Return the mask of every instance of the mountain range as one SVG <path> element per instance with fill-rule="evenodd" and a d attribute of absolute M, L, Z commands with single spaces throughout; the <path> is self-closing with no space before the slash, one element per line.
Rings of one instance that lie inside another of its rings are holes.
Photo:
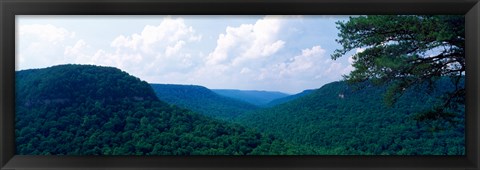
<path fill-rule="evenodd" d="M 428 85 L 406 90 L 400 99 L 393 105 L 386 104 L 384 96 L 388 85 L 378 85 L 368 82 L 352 84 L 342 81 L 330 83 L 316 89 L 306 90 L 298 94 L 290 95 L 278 92 L 209 89 L 198 85 L 150 84 L 116 68 L 87 65 L 62 65 L 41 69 L 16 71 L 16 131 L 17 153 L 38 155 L 53 154 L 80 155 L 276 155 L 303 155 L 307 154 L 322 155 L 463 155 L 465 151 L 464 128 L 464 111 L 455 113 L 454 123 L 439 121 L 422 122 L 414 119 L 416 115 L 439 103 L 438 97 L 454 88 L 453 84 L 445 78 L 435 82 L 433 91 Z"/>
<path fill-rule="evenodd" d="M 266 105 L 273 100 L 289 96 L 289 94 L 273 91 L 267 91 L 251 90 L 247 90 L 225 89 L 212 89 L 212 91 L 220 95 L 236 99 L 253 104 L 259 106 L 264 106 Z"/>
<path fill-rule="evenodd" d="M 248 111 L 252 111 L 258 109 L 258 106 L 233 98 L 222 96 L 202 86 L 190 85 L 159 84 L 150 84 L 159 99 L 168 103 L 176 105 L 180 107 L 186 108 L 204 115 L 216 118 L 225 120 L 234 118 L 239 115 Z"/>
<path fill-rule="evenodd" d="M 437 104 L 441 104 L 438 97 L 454 89 L 454 85 L 447 79 L 443 79 L 434 83 L 437 88 L 429 89 L 427 84 L 421 87 L 410 89 L 404 92 L 403 96 L 394 104 L 390 106 L 386 104 L 384 95 L 389 85 L 377 86 L 372 83 L 366 82 L 361 85 L 353 85 L 346 82 L 332 82 L 303 96 L 283 104 L 246 113 L 237 117 L 236 122 L 243 125 L 254 128 L 262 132 L 271 134 L 291 142 L 317 147 L 327 148 L 326 153 L 341 154 L 370 155 L 422 155 L 461 155 L 465 154 L 464 141 L 464 111 L 455 113 L 454 124 L 442 120 L 422 122 L 414 119 L 419 114 Z M 439 130 L 440 126 L 445 128 Z"/>
<path fill-rule="evenodd" d="M 86 65 L 62 65 L 41 69 L 24 70 L 16 72 L 16 116 L 15 124 L 16 130 L 16 153 L 20 155 L 242 155 L 303 154 L 314 153 L 312 149 L 292 145 L 271 135 L 265 135 L 254 130 L 237 124 L 229 123 L 204 116 L 183 108 L 168 104 L 158 99 L 154 91 L 148 83 L 115 68 Z"/>

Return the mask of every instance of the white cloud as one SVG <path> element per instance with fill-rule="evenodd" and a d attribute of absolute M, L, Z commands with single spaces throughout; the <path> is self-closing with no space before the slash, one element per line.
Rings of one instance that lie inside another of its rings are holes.
<path fill-rule="evenodd" d="M 328 75 L 335 74 L 335 72 L 337 72 L 341 70 L 343 71 L 344 67 L 341 63 L 337 62 L 331 62 L 328 68 L 328 69 L 325 70 L 324 75 Z"/>
<path fill-rule="evenodd" d="M 257 63 L 260 58 L 266 59 L 284 47 L 285 42 L 279 39 L 278 39 L 281 27 L 284 21 L 280 18 L 276 17 L 266 17 L 259 20 L 254 24 L 243 24 L 238 27 L 226 27 L 226 33 L 220 35 L 217 41 L 217 45 L 213 52 L 208 55 L 206 61 L 207 65 L 224 64 L 240 65 L 244 62 L 248 62 L 250 60 L 256 60 Z"/>
<path fill-rule="evenodd" d="M 302 19 L 302 16 L 285 17 L 281 16 L 267 16 L 254 21 L 247 19 L 248 23 L 231 22 L 215 29 L 204 29 L 205 25 L 197 26 L 198 22 L 175 17 L 168 17 L 150 21 L 139 29 L 137 26 L 115 30 L 99 28 L 97 33 L 81 32 L 90 29 L 75 28 L 78 34 L 61 27 L 50 25 L 36 25 L 37 31 L 33 26 L 21 28 L 21 52 L 17 55 L 21 63 L 42 63 L 45 58 L 35 56 L 49 57 L 45 64 L 33 64 L 36 68 L 67 63 L 92 64 L 116 67 L 151 83 L 170 83 L 203 85 L 212 88 L 228 88 L 270 90 L 278 90 L 288 92 L 296 92 L 300 89 L 317 88 L 324 84 L 332 81 L 339 80 L 341 73 L 346 73 L 352 70 L 351 64 L 354 58 L 342 58 L 338 60 L 331 60 L 328 56 L 334 45 L 330 44 L 318 44 L 325 41 L 323 24 L 315 25 L 312 20 L 305 22 L 291 19 Z M 109 39 L 97 39 L 106 31 L 112 31 Z M 214 37 L 203 39 L 198 30 L 207 37 Z M 76 37 L 83 34 L 88 37 Z"/>
<path fill-rule="evenodd" d="M 218 35 L 216 47 L 211 51 L 189 51 L 190 47 L 200 42 L 202 36 L 197 34 L 194 28 L 185 24 L 182 19 L 165 18 L 158 26 L 148 25 L 138 32 L 127 35 L 121 35 L 113 39 L 110 44 L 113 50 L 98 50 L 90 57 L 90 61 L 82 60 L 83 63 L 94 63 L 98 65 L 107 65 L 117 67 L 152 83 L 165 83 L 196 84 L 205 85 L 211 88 L 227 88 L 233 85 L 243 89 L 267 89 L 271 87 L 282 86 L 289 88 L 302 84 L 316 82 L 302 80 L 302 78 L 312 79 L 320 72 L 317 64 L 325 58 L 325 50 L 319 46 L 300 50 L 298 55 L 290 57 L 279 53 L 287 43 L 280 38 L 282 34 L 290 29 L 285 27 L 285 20 L 280 17 L 267 17 L 258 20 L 253 24 L 243 24 L 235 27 L 227 26 L 224 33 Z M 77 47 L 85 46 L 80 41 L 65 51 L 71 54 Z M 288 91 L 291 89 L 282 89 Z M 207 52 L 205 56 L 203 52 Z"/>
<path fill-rule="evenodd" d="M 72 46 L 68 46 L 65 48 L 64 55 L 69 55 L 76 56 L 82 54 L 82 49 L 83 51 L 85 47 L 86 48 L 87 45 L 85 41 L 83 40 L 78 40 L 72 48 Z"/>
<path fill-rule="evenodd" d="M 120 35 L 113 39 L 110 44 L 111 49 L 80 50 L 90 46 L 83 41 L 78 41 L 75 45 L 66 47 L 64 53 L 70 57 L 75 57 L 77 63 L 103 65 L 117 67 L 145 80 L 152 82 L 159 82 L 160 75 L 167 74 L 172 75 L 177 72 L 180 73 L 195 65 L 200 60 L 197 55 L 192 55 L 187 47 L 199 42 L 202 36 L 196 33 L 193 27 L 186 25 L 183 19 L 179 18 L 166 17 L 157 25 L 146 25 L 143 29 L 129 35 Z M 90 51 L 89 53 L 83 51 Z"/>
<path fill-rule="evenodd" d="M 246 67 L 242 68 L 243 69 L 239 72 L 242 74 L 246 74 L 251 73 L 251 69 L 250 69 Z"/>
<path fill-rule="evenodd" d="M 246 89 L 258 89 L 271 90 L 273 89 L 288 92 L 299 92 L 292 89 L 305 89 L 305 87 L 314 88 L 318 88 L 322 85 L 340 78 L 339 72 L 347 66 L 340 62 L 334 61 L 327 57 L 325 49 L 318 45 L 310 48 L 303 49 L 298 51 L 298 55 L 287 57 L 282 60 L 265 60 L 262 67 L 261 64 L 252 65 L 252 62 L 262 62 L 262 60 L 252 58 L 251 62 L 245 62 L 239 66 L 232 63 L 216 64 L 208 64 L 190 75 L 195 75 L 194 83 L 207 84 L 212 88 L 225 88 L 234 84 L 237 88 Z"/>
<path fill-rule="evenodd" d="M 126 36 L 121 35 L 114 39 L 111 44 L 112 47 L 120 48 L 125 47 L 135 50 L 137 50 L 137 47 L 141 40 L 141 36 L 137 34 L 134 34 L 128 37 L 124 37 Z"/>
<path fill-rule="evenodd" d="M 171 46 L 167 46 L 165 51 L 165 55 L 168 57 L 169 57 L 178 53 L 183 46 L 185 45 L 185 41 L 178 41 L 173 47 Z"/>
<path fill-rule="evenodd" d="M 346 75 L 350 74 L 350 72 L 354 70 L 354 67 L 352 65 L 355 61 L 354 57 L 352 57 L 356 54 L 363 52 L 366 49 L 362 48 L 356 48 L 355 54 L 352 55 L 348 57 L 348 66 L 341 71 L 342 75 Z"/>
<path fill-rule="evenodd" d="M 302 50 L 302 54 L 293 58 L 293 62 L 289 64 L 291 68 L 292 71 L 304 71 L 313 67 L 323 58 L 325 54 L 325 50 L 319 46 L 314 46 L 313 48 L 307 49 Z"/>
<path fill-rule="evenodd" d="M 19 24 L 16 31 L 18 36 L 17 41 L 17 50 L 16 57 L 18 62 L 16 64 L 16 69 L 19 70 L 30 68 L 38 68 L 47 67 L 53 65 L 65 63 L 66 59 L 64 58 L 65 46 L 73 41 L 75 37 L 75 32 L 70 31 L 62 27 L 58 27 L 50 24 Z"/>
<path fill-rule="evenodd" d="M 119 36 L 112 41 L 111 46 L 118 48 L 124 47 L 132 50 L 136 50 L 140 49 L 143 53 L 147 53 L 151 54 L 157 52 L 156 49 L 160 48 L 164 48 L 172 44 L 176 45 L 176 44 L 180 43 L 200 41 L 202 36 L 196 34 L 192 26 L 187 26 L 182 18 L 174 19 L 170 17 L 165 17 L 159 25 L 155 26 L 151 25 L 146 25 L 141 33 L 136 33 L 129 36 L 125 36 L 123 35 Z M 183 46 L 181 45 L 177 46 L 177 52 Z"/>
<path fill-rule="evenodd" d="M 267 76 L 271 79 L 302 79 L 306 77 L 311 77 L 321 73 L 321 68 L 322 70 L 324 64 L 321 63 L 325 57 L 325 50 L 319 46 L 313 46 L 315 47 L 304 49 L 302 50 L 300 55 L 297 55 L 289 58 L 283 62 L 274 64 L 275 65 L 270 65 L 267 69 L 263 69 L 261 74 L 259 74 L 258 79 L 266 79 Z"/>
<path fill-rule="evenodd" d="M 282 62 L 273 63 L 264 68 L 249 72 L 255 78 L 251 78 L 258 81 L 257 84 L 262 84 L 263 81 L 266 86 L 274 87 L 278 86 L 282 86 L 283 90 L 288 92 L 296 88 L 319 88 L 321 85 L 341 79 L 341 73 L 349 73 L 351 67 L 351 63 L 346 64 L 342 61 L 330 59 L 325 49 L 318 45 L 309 48 L 303 49 L 300 54 L 288 58 Z"/>
<path fill-rule="evenodd" d="M 30 24 L 28 25 L 20 25 L 18 30 L 19 32 L 19 36 L 22 37 L 28 37 L 37 39 L 43 41 L 56 44 L 66 39 L 67 38 L 73 38 L 75 37 L 75 33 L 69 31 L 64 28 L 54 26 L 50 24 L 43 25 L 41 24 Z"/>

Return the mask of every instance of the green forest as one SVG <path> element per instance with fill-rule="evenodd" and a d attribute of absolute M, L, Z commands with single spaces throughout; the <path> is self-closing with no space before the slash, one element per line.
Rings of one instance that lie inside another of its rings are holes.
<path fill-rule="evenodd" d="M 246 155 L 309 154 L 313 154 L 313 150 L 306 148 L 298 148 L 271 135 L 264 135 L 254 130 L 237 125 L 215 120 L 158 100 L 149 84 L 134 77 L 116 68 L 85 65 L 61 65 L 43 69 L 21 71 L 17 72 L 16 82 L 18 86 L 16 104 L 16 131 L 17 153 L 24 155 L 168 155 Z"/>
<path fill-rule="evenodd" d="M 351 17 L 348 21 L 336 23 L 340 32 L 337 42 L 343 46 L 332 54 L 332 61 L 343 56 L 357 47 L 366 49 L 354 55 L 353 71 L 341 80 L 329 83 L 315 89 L 306 89 L 301 93 L 289 95 L 276 92 L 209 89 L 200 85 L 151 84 L 117 68 L 91 65 L 65 64 L 44 68 L 17 71 L 15 77 L 15 99 L 16 153 L 20 155 L 465 155 L 465 65 L 463 16 L 417 16 L 390 15 L 386 16 L 363 16 Z M 431 51 L 440 48 L 445 49 L 433 55 Z"/>
<path fill-rule="evenodd" d="M 407 91 L 394 105 L 390 106 L 385 105 L 382 95 L 386 90 L 386 86 L 378 87 L 370 85 L 363 85 L 368 87 L 359 90 L 345 82 L 336 82 L 325 85 L 311 94 L 277 106 L 243 114 L 236 119 L 239 123 L 279 137 L 291 142 L 317 147 L 324 147 L 333 154 L 376 155 L 417 155 L 421 154 L 430 155 L 461 155 L 465 152 L 464 147 L 464 117 L 463 112 L 457 113 L 450 121 L 440 120 L 424 122 L 417 120 L 421 112 L 427 110 L 438 101 L 435 97 L 445 92 L 441 90 L 429 92 L 426 87 Z M 436 83 L 437 89 L 453 89 L 453 85 L 445 78 Z"/>

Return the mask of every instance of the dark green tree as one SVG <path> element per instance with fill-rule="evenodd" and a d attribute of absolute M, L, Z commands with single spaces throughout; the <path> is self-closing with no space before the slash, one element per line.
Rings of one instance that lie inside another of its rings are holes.
<path fill-rule="evenodd" d="M 365 50 L 353 55 L 353 72 L 343 77 L 350 82 L 357 82 L 372 81 L 378 84 L 390 84 L 389 88 L 385 94 L 385 101 L 390 105 L 396 102 L 406 89 L 417 87 L 427 84 L 432 88 L 435 81 L 442 78 L 449 78 L 455 85 L 454 90 L 446 92 L 432 109 L 419 113 L 416 118 L 420 120 L 451 120 L 455 112 L 464 108 L 460 107 L 465 104 L 465 88 L 464 84 L 465 66 L 465 32 L 463 15 L 436 15 L 432 16 L 404 15 L 377 15 L 373 16 L 365 16 L 351 17 L 347 22 L 337 22 L 340 37 L 336 41 L 342 45 L 342 49 L 336 49 L 331 59 L 338 59 L 350 51 L 360 48 Z"/>
<path fill-rule="evenodd" d="M 305 151 L 301 150 L 281 139 L 272 139 L 254 130 L 235 124 L 210 118 L 189 110 L 165 103 L 157 98 L 151 86 L 147 83 L 116 68 L 87 65 L 60 65 L 47 68 L 26 70 L 16 72 L 16 132 L 16 148 L 17 154 L 24 155 L 190 155 L 239 155 L 262 154 L 305 154 L 314 153 L 314 148 L 309 148 Z M 275 148 L 270 147 L 275 142 L 280 143 L 282 147 Z"/>

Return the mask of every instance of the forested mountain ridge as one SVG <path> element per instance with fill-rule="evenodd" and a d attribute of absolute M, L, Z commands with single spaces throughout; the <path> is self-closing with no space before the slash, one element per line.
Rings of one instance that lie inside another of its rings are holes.
<path fill-rule="evenodd" d="M 368 82 L 361 84 L 351 85 L 345 82 L 335 82 L 327 84 L 312 93 L 283 104 L 270 108 L 263 109 L 241 115 L 237 119 L 238 123 L 252 127 L 264 132 L 273 134 L 278 137 L 292 142 L 305 144 L 313 146 L 324 147 L 335 154 L 400 155 L 461 155 L 465 154 L 464 127 L 464 113 L 457 113 L 453 119 L 458 122 L 453 124 L 441 121 L 421 121 L 415 120 L 417 113 L 429 108 L 435 103 L 439 101 L 437 96 L 454 89 L 454 85 L 447 78 L 439 80 L 435 84 L 436 88 L 430 91 L 427 85 L 407 90 L 401 98 L 392 106 L 385 105 L 384 96 L 387 86 L 376 86 Z M 444 127 L 444 129 L 435 129 L 439 127 Z"/>
<path fill-rule="evenodd" d="M 40 69 L 34 69 L 19 71 L 16 72 L 16 100 L 25 106 L 30 107 L 40 106 L 46 104 L 66 104 L 74 102 L 82 102 L 88 99 L 93 100 L 102 100 L 102 102 L 109 102 L 113 100 L 127 98 L 137 100 L 155 100 L 157 98 L 153 91 L 146 82 L 142 81 L 136 77 L 130 76 L 127 73 L 115 68 L 81 65 L 63 65 Z M 94 80 L 101 80 L 103 81 L 88 82 Z"/>
<path fill-rule="evenodd" d="M 151 84 L 152 87 L 156 94 L 159 99 L 168 103 L 176 105 L 185 108 L 189 109 L 198 113 L 220 119 L 227 120 L 234 118 L 239 115 L 248 111 L 258 109 L 258 107 L 254 105 L 238 100 L 219 95 L 208 89 L 204 87 L 195 85 L 185 85 L 163 84 Z"/>
<path fill-rule="evenodd" d="M 217 121 L 181 108 L 164 103 L 158 99 L 149 84 L 134 77 L 116 68 L 87 65 L 60 65 L 42 69 L 25 70 L 16 72 L 16 118 L 15 116 L 16 153 L 22 155 L 172 155 L 237 155 L 260 154 L 309 154 L 312 150 L 302 150 L 275 138 L 271 136 L 267 136 L 241 126 Z"/>
<path fill-rule="evenodd" d="M 309 90 L 305 90 L 297 94 L 292 95 L 281 98 L 280 98 L 273 100 L 266 104 L 266 106 L 270 106 L 269 107 L 285 103 L 301 97 L 309 94 L 315 91 L 315 89 L 311 89 Z"/>
<path fill-rule="evenodd" d="M 259 106 L 264 106 L 273 100 L 289 96 L 289 94 L 281 93 L 283 92 L 270 91 L 248 90 L 225 89 L 224 89 L 213 89 L 211 90 L 220 95 L 236 99 L 253 104 Z"/>

